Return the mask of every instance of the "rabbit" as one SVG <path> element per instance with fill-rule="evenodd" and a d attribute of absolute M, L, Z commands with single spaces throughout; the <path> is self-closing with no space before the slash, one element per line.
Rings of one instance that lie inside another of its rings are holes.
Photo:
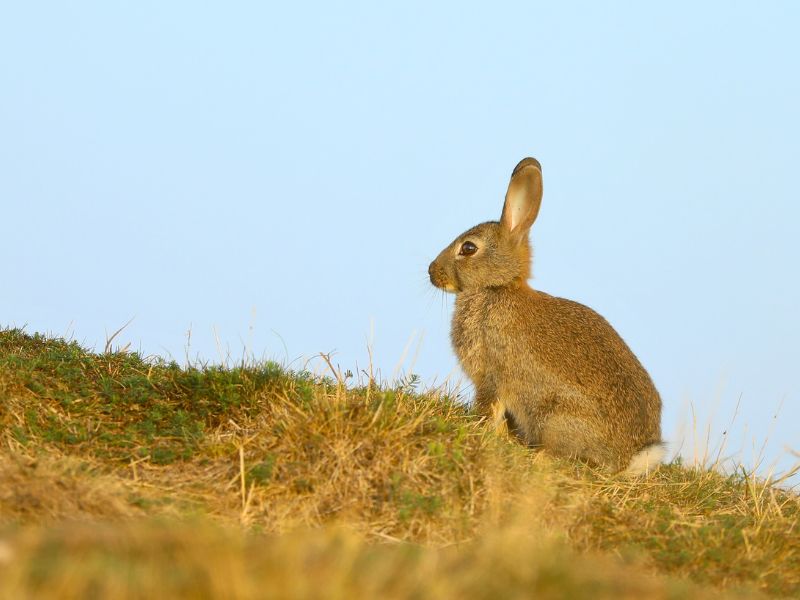
<path fill-rule="evenodd" d="M 589 307 L 533 289 L 527 284 L 531 274 L 531 250 L 528 233 L 538 214 L 543 192 L 541 165 L 535 158 L 524 158 L 513 171 L 499 222 L 485 222 L 466 231 L 445 248 L 429 266 L 430 282 L 438 288 L 456 294 L 450 340 L 463 370 L 474 384 L 476 412 L 494 420 L 496 427 L 505 428 L 527 445 L 541 448 L 555 456 L 577 459 L 606 471 L 636 475 L 653 470 L 663 461 L 664 447 L 661 438 L 661 399 L 649 375 L 620 336 L 604 318 Z"/>

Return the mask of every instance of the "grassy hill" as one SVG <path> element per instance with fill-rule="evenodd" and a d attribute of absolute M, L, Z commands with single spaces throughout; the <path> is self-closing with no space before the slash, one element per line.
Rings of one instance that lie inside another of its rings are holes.
<path fill-rule="evenodd" d="M 335 381 L 287 371 L 273 363 L 237 368 L 189 368 L 128 353 L 91 353 L 74 343 L 13 330 L 0 330 L 0 598 L 247 598 L 270 597 L 347 598 L 649 598 L 800 597 L 800 497 L 745 473 L 731 476 L 669 464 L 645 479 L 631 480 L 603 476 L 579 465 L 557 461 L 496 436 L 454 399 L 434 393 L 418 393 L 410 386 L 349 388 Z"/>

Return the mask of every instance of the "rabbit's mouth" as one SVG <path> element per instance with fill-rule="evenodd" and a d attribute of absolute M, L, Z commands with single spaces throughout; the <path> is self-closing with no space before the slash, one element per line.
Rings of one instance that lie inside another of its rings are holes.
<path fill-rule="evenodd" d="M 430 281 L 434 286 L 447 292 L 456 293 L 461 290 L 447 277 L 447 275 L 441 267 L 434 262 L 430 265 L 429 270 Z"/>

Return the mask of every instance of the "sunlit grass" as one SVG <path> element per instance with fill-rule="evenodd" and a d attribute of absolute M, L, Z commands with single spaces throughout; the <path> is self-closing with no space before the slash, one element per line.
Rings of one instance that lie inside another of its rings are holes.
<path fill-rule="evenodd" d="M 90 353 L 76 344 L 13 330 L 0 331 L 0 597 L 152 597 L 156 589 L 187 597 L 261 597 L 267 592 L 294 597 L 624 597 L 687 598 L 756 592 L 779 596 L 800 595 L 800 498 L 741 469 L 729 474 L 671 464 L 640 480 L 609 477 L 572 463 L 556 461 L 495 435 L 464 406 L 441 392 L 420 393 L 412 376 L 393 386 L 352 385 L 332 364 L 329 377 L 289 371 L 272 362 L 226 367 L 187 367 L 126 352 Z"/>

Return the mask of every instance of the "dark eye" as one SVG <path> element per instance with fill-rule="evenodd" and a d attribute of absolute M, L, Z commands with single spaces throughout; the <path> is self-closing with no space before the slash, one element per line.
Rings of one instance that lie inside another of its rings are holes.
<path fill-rule="evenodd" d="M 465 241 L 461 246 L 459 253 L 459 255 L 464 256 L 469 256 L 473 255 L 477 252 L 478 248 L 474 243 L 470 241 Z"/>

